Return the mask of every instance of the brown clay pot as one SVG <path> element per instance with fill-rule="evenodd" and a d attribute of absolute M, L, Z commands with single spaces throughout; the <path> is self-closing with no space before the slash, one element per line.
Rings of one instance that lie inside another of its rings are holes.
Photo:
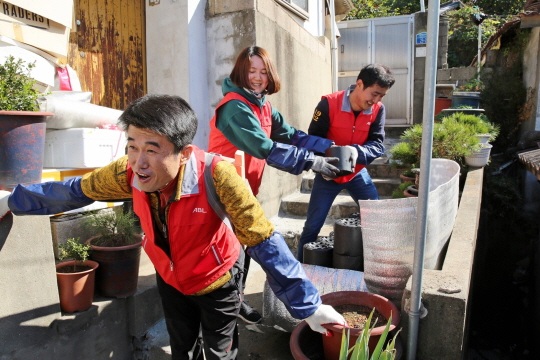
<path fill-rule="evenodd" d="M 90 308 L 92 304 L 94 294 L 95 270 L 100 266 L 96 261 L 86 260 L 83 265 L 92 267 L 90 269 L 85 271 L 74 273 L 57 273 L 57 280 L 59 292 L 60 304 L 62 311 L 69 313 L 72 313 L 76 311 L 84 311 Z M 57 269 L 74 265 L 75 261 L 68 261 L 56 265 Z"/>
<path fill-rule="evenodd" d="M 402 182 L 403 183 L 408 182 L 406 181 L 413 182 L 413 184 L 416 180 L 416 177 L 409 177 L 402 174 L 399 175 L 399 176 Z"/>
<path fill-rule="evenodd" d="M 400 313 L 396 306 L 389 300 L 382 296 L 360 291 L 340 291 L 323 295 L 321 298 L 324 304 L 335 306 L 340 305 L 362 305 L 371 308 L 375 307 L 387 320 L 392 315 L 392 322 L 390 327 L 390 331 L 394 330 L 399 324 L 400 320 Z M 343 326 L 328 324 L 323 326 L 332 333 L 333 336 L 322 336 L 324 351 L 325 360 L 338 360 L 340 352 Z M 380 335 L 384 332 L 385 326 L 379 326 L 372 330 L 368 345 L 371 354 L 380 338 Z M 349 348 L 351 348 L 355 343 L 362 330 L 358 329 L 351 329 L 350 333 Z"/>
<path fill-rule="evenodd" d="M 100 295 L 110 297 L 123 298 L 133 295 L 137 290 L 141 249 L 142 239 L 142 235 L 135 235 L 140 241 L 135 244 L 125 246 L 113 247 L 97 246 L 91 244 L 92 240 L 98 237 L 92 237 L 85 242 L 91 245 L 90 258 L 100 264 L 96 272 L 96 290 Z"/>

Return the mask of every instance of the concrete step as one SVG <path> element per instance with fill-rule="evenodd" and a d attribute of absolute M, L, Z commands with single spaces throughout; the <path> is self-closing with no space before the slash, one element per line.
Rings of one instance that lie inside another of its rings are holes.
<path fill-rule="evenodd" d="M 280 214 L 282 217 L 299 216 L 306 217 L 309 201 L 311 194 L 307 193 L 296 192 L 282 199 L 280 207 Z M 357 205 L 348 194 L 338 194 L 330 209 L 327 217 L 337 219 L 347 217 L 353 213 L 357 213 L 359 210 Z"/>
<path fill-rule="evenodd" d="M 165 320 L 163 319 L 156 324 L 147 332 L 146 346 L 148 350 L 148 360 L 170 360 L 172 355 L 171 353 L 170 340 L 169 335 L 166 328 Z"/>
<path fill-rule="evenodd" d="M 382 170 L 378 170 L 373 173 L 381 173 L 385 176 L 375 176 L 370 173 L 370 174 L 379 194 L 380 197 L 387 196 L 391 196 L 392 192 L 398 187 L 401 182 L 397 170 L 392 170 L 389 165 L 379 165 L 384 166 Z M 303 176 L 301 186 L 301 193 L 310 193 L 312 189 L 315 175 L 313 172 L 308 172 Z M 340 193 L 344 194 L 348 194 L 345 190 Z M 389 176 L 396 174 L 396 176 Z"/>

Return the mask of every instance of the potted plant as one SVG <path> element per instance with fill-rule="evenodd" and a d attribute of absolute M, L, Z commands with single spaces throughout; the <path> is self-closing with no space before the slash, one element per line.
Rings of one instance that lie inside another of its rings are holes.
<path fill-rule="evenodd" d="M 62 311 L 70 313 L 77 311 L 84 311 L 91 307 L 94 294 L 95 271 L 98 267 L 98 263 L 94 261 L 88 260 L 90 246 L 88 245 L 79 243 L 75 238 L 69 238 L 66 243 L 59 245 L 59 254 L 58 256 L 60 260 L 69 259 L 73 260 L 60 263 L 56 265 L 57 280 L 59 291 L 60 304 Z"/>
<path fill-rule="evenodd" d="M 473 107 L 471 108 L 480 109 L 480 93 L 483 88 L 483 82 L 475 77 L 468 82 L 466 84 L 459 87 L 452 93 L 452 106 L 455 107 L 461 105 L 468 105 Z"/>
<path fill-rule="evenodd" d="M 357 324 L 345 312 L 356 308 L 339 308 L 342 306 L 353 306 L 366 307 L 367 310 L 366 317 L 375 309 L 384 319 L 379 319 L 382 325 L 370 327 L 368 323 L 364 321 L 369 329 L 369 340 L 367 344 L 370 352 L 374 352 L 379 342 L 384 343 L 387 335 L 389 331 L 393 331 L 399 324 L 400 320 L 400 315 L 396 306 L 390 301 L 383 296 L 361 291 L 339 291 L 322 295 L 322 300 L 324 304 L 332 305 L 337 311 L 342 313 L 351 327 L 349 336 L 352 343 L 355 343 L 358 337 L 361 336 L 363 328 L 354 328 Z M 304 320 L 298 325 L 296 326 L 291 335 L 290 345 L 293 356 L 296 360 L 305 360 L 315 358 L 319 358 L 321 354 L 310 354 L 313 350 L 324 353 L 324 359 L 329 360 L 338 360 L 342 351 L 342 335 L 344 327 L 340 325 L 322 325 L 331 333 L 331 337 L 315 333 L 311 330 Z M 390 325 L 384 323 L 388 320 L 390 321 Z M 321 343 L 322 336 L 322 347 L 316 343 Z M 364 334 L 364 340 L 367 335 L 368 334 Z"/>
<path fill-rule="evenodd" d="M 142 239 L 135 214 L 130 210 L 124 211 L 122 207 L 101 210 L 90 215 L 83 222 L 84 227 L 96 235 L 86 241 L 91 247 L 89 256 L 100 264 L 96 276 L 96 287 L 99 294 L 111 297 L 126 297 L 134 294 L 137 288 Z"/>
<path fill-rule="evenodd" d="M 356 360 L 392 360 L 396 359 L 397 353 L 396 344 L 396 340 L 400 330 L 398 330 L 391 341 L 387 343 L 386 348 L 383 350 L 384 345 L 392 323 L 392 315 L 388 320 L 386 326 L 377 343 L 374 349 L 371 350 L 368 345 L 371 339 L 371 334 L 375 327 L 370 325 L 376 309 L 373 308 L 363 328 L 362 332 L 352 347 L 349 346 L 350 340 L 350 329 L 345 328 L 343 329 L 339 360 L 347 360 L 349 355 Z"/>
<path fill-rule="evenodd" d="M 480 142 L 469 125 L 452 120 L 434 123 L 433 128 L 432 158 L 441 158 L 453 160 L 463 165 L 463 157 L 470 154 L 479 147 Z M 417 124 L 404 131 L 400 138 L 403 141 L 394 145 L 390 151 L 392 163 L 397 163 L 409 165 L 420 163 L 421 148 L 422 140 L 422 124 Z"/>
<path fill-rule="evenodd" d="M 0 190 L 6 190 L 10 191 L 18 184 L 29 184 L 41 182 L 45 140 L 46 125 L 45 121 L 47 116 L 53 115 L 52 113 L 39 111 L 37 99 L 41 95 L 33 87 L 36 82 L 30 75 L 31 69 L 36 65 L 27 63 L 10 55 L 0 67 L 0 146 L 3 150 L 0 154 Z"/>

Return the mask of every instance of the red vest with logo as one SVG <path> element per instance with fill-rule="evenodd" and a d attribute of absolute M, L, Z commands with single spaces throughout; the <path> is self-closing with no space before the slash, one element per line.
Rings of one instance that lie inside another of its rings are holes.
<path fill-rule="evenodd" d="M 271 116 L 272 112 L 271 104 L 267 100 L 261 109 L 257 106 L 251 103 L 241 95 L 229 91 L 217 106 L 213 117 L 210 123 L 209 152 L 220 154 L 224 156 L 234 158 L 234 154 L 238 150 L 223 134 L 216 126 L 216 116 L 218 108 L 230 100 L 240 100 L 249 106 L 254 114 L 258 119 L 262 129 L 268 138 L 270 137 L 272 124 L 272 120 Z M 246 177 L 250 185 L 253 194 L 257 195 L 261 182 L 266 160 L 254 157 L 246 153 L 245 160 L 246 172 Z"/>
<path fill-rule="evenodd" d="M 168 238 L 170 245 L 170 257 L 155 242 L 155 232 L 148 194 L 137 189 L 137 178 L 128 164 L 128 178 L 132 186 L 134 211 L 140 219 L 141 225 L 145 235 L 143 242 L 143 248 L 164 281 L 186 295 L 193 294 L 205 288 L 214 282 L 227 272 L 234 264 L 238 257 L 241 246 L 233 231 L 218 217 L 207 200 L 204 178 L 204 165 L 205 152 L 195 147 L 191 157 L 186 166 L 183 183 L 186 183 L 186 178 L 197 179 L 185 187 L 182 183 L 182 195 L 180 200 L 171 203 L 166 221 L 168 229 Z M 218 161 L 223 160 L 215 156 L 212 165 L 212 171 Z"/>
<path fill-rule="evenodd" d="M 380 108 L 380 103 L 374 104 L 371 109 L 371 114 L 364 114 L 362 111 L 356 118 L 352 110 L 348 111 L 342 110 L 342 105 L 346 91 L 339 91 L 322 97 L 328 99 L 329 109 L 330 126 L 327 134 L 327 138 L 333 140 L 336 145 L 342 146 L 354 144 L 363 145 L 366 141 L 368 137 L 370 128 L 373 123 L 376 119 Z M 354 173 L 346 176 L 340 177 L 334 180 L 339 183 L 344 183 L 349 181 L 366 166 L 357 164 L 354 169 Z"/>

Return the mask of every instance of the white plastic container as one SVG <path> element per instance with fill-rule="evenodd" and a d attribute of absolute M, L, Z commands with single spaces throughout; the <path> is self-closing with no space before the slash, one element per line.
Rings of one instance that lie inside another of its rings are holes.
<path fill-rule="evenodd" d="M 484 144 L 480 150 L 470 155 L 465 157 L 465 161 L 466 165 L 473 167 L 482 167 L 488 164 L 490 153 L 492 146 L 491 144 Z"/>
<path fill-rule="evenodd" d="M 126 140 L 124 131 L 104 129 L 80 128 L 71 128 L 73 129 L 57 130 L 46 132 L 44 158 L 43 166 L 55 168 L 95 168 L 104 166 L 117 159 L 125 155 Z"/>

